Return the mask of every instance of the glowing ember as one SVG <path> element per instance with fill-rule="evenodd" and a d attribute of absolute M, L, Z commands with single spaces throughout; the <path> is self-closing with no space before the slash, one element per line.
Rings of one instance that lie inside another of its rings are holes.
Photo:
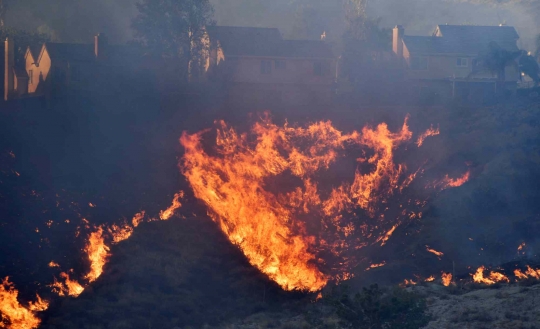
<path fill-rule="evenodd" d="M 40 325 L 40 320 L 34 313 L 38 311 L 43 311 L 47 309 L 49 305 L 46 301 L 41 300 L 41 298 L 37 295 L 37 302 L 33 303 L 30 303 L 28 307 L 22 306 L 17 299 L 18 297 L 18 292 L 6 277 L 0 284 L 0 328 L 17 329 L 31 329 L 36 328 Z"/>
<path fill-rule="evenodd" d="M 89 273 L 85 277 L 90 283 L 94 281 L 102 274 L 104 266 L 109 256 L 109 247 L 105 246 L 103 235 L 103 227 L 98 227 L 96 231 L 90 234 L 85 250 L 88 256 L 90 263 L 90 269 Z"/>
<path fill-rule="evenodd" d="M 180 192 L 175 194 L 172 205 L 168 208 L 165 210 L 160 212 L 160 219 L 163 220 L 167 220 L 171 218 L 174 214 L 175 211 L 182 206 L 182 205 L 179 200 L 183 197 L 183 192 Z"/>
<path fill-rule="evenodd" d="M 427 137 L 439 135 L 440 133 L 440 132 L 439 128 L 435 129 L 434 129 L 432 125 L 428 130 L 419 136 L 416 143 L 418 147 L 422 146 L 423 143 Z"/>
<path fill-rule="evenodd" d="M 442 279 L 442 284 L 447 287 L 448 287 L 452 282 L 453 277 L 451 273 L 444 273 L 443 271 L 441 281 Z"/>
<path fill-rule="evenodd" d="M 454 179 L 450 178 L 447 174 L 441 181 L 434 183 L 432 187 L 441 189 L 442 190 L 449 188 L 462 186 L 465 183 L 470 180 L 470 171 L 467 171 L 464 175 L 458 178 Z"/>
<path fill-rule="evenodd" d="M 506 276 L 501 273 L 491 271 L 488 277 L 484 277 L 485 266 L 480 266 L 477 270 L 475 274 L 472 274 L 474 282 L 479 283 L 483 283 L 489 285 L 496 284 L 494 283 L 501 282 L 509 282 L 509 280 Z"/>
<path fill-rule="evenodd" d="M 411 279 L 412 280 L 405 279 L 402 285 L 404 286 L 408 286 L 417 285 L 417 282 L 416 282 Z"/>
<path fill-rule="evenodd" d="M 426 282 L 431 282 L 435 281 L 435 277 L 433 275 L 429 277 L 424 280 Z"/>
<path fill-rule="evenodd" d="M 377 243 L 384 245 L 402 223 L 420 217 L 403 208 L 397 216 L 386 217 L 384 212 L 390 197 L 403 191 L 422 170 L 409 174 L 405 165 L 394 163 L 394 151 L 401 145 L 411 141 L 412 135 L 406 121 L 398 132 L 391 132 L 385 123 L 346 134 L 333 127 L 330 121 L 314 123 L 306 127 L 278 126 L 267 117 L 253 125 L 250 133 L 240 134 L 222 121 L 218 122 L 217 136 L 212 151 L 208 153 L 201 142 L 209 131 L 182 135 L 180 142 L 185 149 L 181 167 L 197 198 L 208 206 L 210 215 L 233 244 L 239 246 L 251 263 L 286 290 L 318 291 L 330 280 L 348 277 L 350 268 L 356 265 L 355 260 L 343 254 Z M 349 181 L 340 180 L 332 183 L 319 182 L 324 175 L 338 159 L 348 159 L 356 168 Z M 453 180 L 438 184 L 444 188 L 458 186 Z M 409 203 L 421 207 L 425 202 L 414 200 Z M 323 259 L 322 254 L 333 256 L 331 263 L 327 256 Z M 349 154 L 362 154 L 352 158 Z"/>
<path fill-rule="evenodd" d="M 59 268 L 60 267 L 59 264 L 53 261 L 52 261 L 47 265 L 52 268 L 57 267 Z"/>
<path fill-rule="evenodd" d="M 433 249 L 426 245 L 426 250 L 431 253 L 439 257 L 440 257 L 444 256 L 444 253 L 438 251 L 434 249 Z"/>
<path fill-rule="evenodd" d="M 381 267 L 387 264 L 385 263 L 387 262 L 384 262 L 376 264 L 371 264 L 370 267 L 366 268 L 366 272 L 367 271 L 371 269 Z"/>
<path fill-rule="evenodd" d="M 52 291 L 56 293 L 60 296 L 68 296 L 77 297 L 84 291 L 84 287 L 75 280 L 71 280 L 68 274 L 62 271 L 59 276 L 65 281 L 59 282 L 55 277 L 54 283 L 48 286 L 53 287 Z"/>

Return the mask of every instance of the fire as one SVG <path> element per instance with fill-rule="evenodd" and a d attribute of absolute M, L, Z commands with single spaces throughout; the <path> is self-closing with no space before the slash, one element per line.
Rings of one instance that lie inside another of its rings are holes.
<path fill-rule="evenodd" d="M 68 296 L 77 297 L 84 291 L 84 287 L 80 283 L 75 280 L 71 280 L 68 274 L 62 271 L 59 276 L 65 281 L 60 282 L 55 278 L 53 283 L 49 286 L 53 288 L 52 290 L 60 296 Z"/>
<path fill-rule="evenodd" d="M 141 211 L 140 213 L 135 214 L 135 215 L 132 220 L 132 224 L 134 228 L 138 227 L 139 225 L 143 220 L 145 216 L 145 211 Z"/>
<path fill-rule="evenodd" d="M 408 286 L 417 285 L 417 282 L 416 282 L 411 279 L 412 280 L 405 279 L 402 285 L 404 286 Z"/>
<path fill-rule="evenodd" d="M 515 275 L 517 279 L 528 279 L 528 276 L 521 271 L 522 270 L 516 269 L 514 271 L 514 275 Z"/>
<path fill-rule="evenodd" d="M 426 138 L 431 136 L 435 136 L 440 134 L 440 132 L 439 128 L 434 129 L 432 125 L 428 130 L 419 136 L 416 143 L 418 147 L 422 146 Z"/>
<path fill-rule="evenodd" d="M 116 244 L 127 239 L 133 234 L 134 228 L 128 224 L 124 222 L 121 226 L 114 224 L 109 228 L 108 229 L 109 234 L 112 236 L 113 242 L 114 243 Z"/>
<path fill-rule="evenodd" d="M 88 256 L 90 263 L 90 269 L 89 273 L 85 277 L 90 283 L 94 281 L 102 274 L 104 266 L 109 256 L 109 247 L 105 245 L 103 234 L 103 227 L 98 227 L 96 231 L 90 234 L 85 250 Z"/>
<path fill-rule="evenodd" d="M 442 284 L 447 287 L 451 285 L 453 277 L 451 273 L 444 273 L 443 271 L 441 281 L 442 279 Z"/>
<path fill-rule="evenodd" d="M 195 196 L 207 205 L 210 215 L 233 244 L 239 246 L 251 263 L 286 290 L 319 291 L 329 280 L 344 276 L 355 264 L 355 260 L 343 254 L 380 242 L 383 246 L 403 222 L 418 218 L 403 207 L 397 216 L 385 217 L 387 199 L 402 192 L 422 170 L 407 174 L 407 166 L 394 162 L 394 151 L 413 137 L 406 120 L 400 130 L 392 133 L 384 122 L 375 127 L 364 127 L 361 132 L 344 133 L 333 127 L 330 121 L 317 122 L 304 127 L 294 127 L 286 123 L 282 126 L 275 125 L 267 116 L 253 125 L 250 132 L 241 134 L 222 121 L 217 122 L 217 134 L 212 151 L 208 152 L 202 142 L 209 130 L 190 135 L 184 132 L 179 142 L 186 150 L 180 166 L 192 188 Z M 349 181 L 336 181 L 332 185 L 319 181 L 338 159 L 349 159 L 357 166 Z M 359 150 L 361 156 L 355 160 L 346 157 L 350 150 Z M 330 264 L 320 254 L 335 256 L 334 263 Z M 426 202 L 414 200 L 408 204 L 420 207 Z M 459 186 L 454 181 L 445 183 L 446 187 Z"/>
<path fill-rule="evenodd" d="M 431 248 L 427 245 L 426 246 L 426 250 L 431 253 L 439 257 L 445 256 L 444 255 L 444 253 L 443 253 Z"/>
<path fill-rule="evenodd" d="M 174 214 L 175 211 L 182 206 L 182 205 L 179 200 L 184 197 L 183 196 L 183 192 L 182 191 L 180 192 L 175 194 L 172 205 L 168 208 L 165 210 L 160 212 L 160 219 L 163 220 L 167 220 L 171 218 Z"/>
<path fill-rule="evenodd" d="M 442 190 L 449 188 L 458 187 L 462 186 L 464 184 L 469 181 L 470 177 L 470 171 L 468 171 L 460 177 L 458 178 L 453 179 L 451 178 L 447 175 L 440 181 L 433 183 L 433 187 L 439 188 Z"/>
<path fill-rule="evenodd" d="M 472 274 L 474 282 L 479 283 L 483 283 L 489 285 L 496 284 L 494 283 L 501 282 L 509 282 L 509 280 L 504 274 L 492 271 L 490 273 L 488 277 L 484 277 L 484 271 L 486 270 L 484 266 L 480 266 L 477 270 L 475 274 Z"/>
<path fill-rule="evenodd" d="M 37 328 L 41 321 L 36 315 L 35 312 L 43 311 L 47 309 L 49 305 L 47 301 L 43 301 L 38 295 L 36 303 L 29 303 L 28 307 L 22 306 L 18 300 L 18 292 L 10 282 L 7 276 L 0 284 L 0 328 L 17 329 L 30 329 Z"/>
<path fill-rule="evenodd" d="M 435 277 L 433 275 L 429 277 L 424 280 L 426 282 L 431 282 L 435 281 Z"/>
<path fill-rule="evenodd" d="M 60 267 L 59 264 L 53 261 L 49 262 L 48 266 L 52 268 L 56 267 Z"/>
<path fill-rule="evenodd" d="M 381 267 L 386 265 L 386 262 L 383 261 L 383 262 L 376 264 L 371 264 L 370 267 L 366 268 L 366 271 L 369 271 L 371 269 Z"/>

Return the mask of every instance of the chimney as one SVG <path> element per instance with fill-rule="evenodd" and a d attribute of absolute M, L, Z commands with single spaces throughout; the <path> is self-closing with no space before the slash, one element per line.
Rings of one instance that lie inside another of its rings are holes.
<path fill-rule="evenodd" d="M 12 97 L 14 90 L 14 76 L 13 72 L 14 62 L 14 43 L 13 39 L 8 37 L 5 42 L 5 65 L 4 98 L 7 102 Z"/>
<path fill-rule="evenodd" d="M 103 33 L 100 33 L 95 36 L 94 41 L 94 48 L 96 59 L 101 59 L 106 58 L 106 49 L 108 44 L 108 40 L 107 36 Z"/>
<path fill-rule="evenodd" d="M 404 30 L 403 26 L 399 25 L 397 25 L 393 30 L 393 51 L 397 56 L 398 58 L 402 59 L 403 57 L 403 42 Z"/>

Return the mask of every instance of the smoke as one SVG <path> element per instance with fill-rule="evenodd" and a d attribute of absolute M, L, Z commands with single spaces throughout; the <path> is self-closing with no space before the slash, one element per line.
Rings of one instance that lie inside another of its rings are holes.
<path fill-rule="evenodd" d="M 520 45 L 525 49 L 534 50 L 534 38 L 540 31 L 540 9 L 538 4 L 530 0 L 497 1 L 493 0 L 371 0 L 368 4 L 368 13 L 373 17 L 381 17 L 383 27 L 392 27 L 399 23 L 406 27 L 407 33 L 425 35 L 431 33 L 437 24 L 463 24 L 494 25 L 505 24 L 515 26 L 521 36 Z M 122 0 L 112 1 L 102 0 L 88 1 L 76 0 L 72 1 L 58 0 L 43 1 L 35 0 L 15 1 L 9 8 L 6 21 L 9 26 L 45 32 L 64 42 L 89 42 L 92 36 L 99 32 L 104 32 L 108 34 L 112 42 L 126 42 L 132 38 L 131 21 L 137 14 L 136 4 L 138 0 Z M 329 41 L 340 41 L 345 28 L 344 0 L 277 0 L 273 1 L 253 0 L 211 0 L 215 10 L 215 17 L 219 25 L 270 27 L 278 27 L 287 38 L 300 38 L 317 39 L 325 31 Z"/>

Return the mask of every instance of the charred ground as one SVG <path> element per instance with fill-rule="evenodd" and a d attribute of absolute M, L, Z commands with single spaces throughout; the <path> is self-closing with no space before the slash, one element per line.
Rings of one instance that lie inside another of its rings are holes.
<path fill-rule="evenodd" d="M 111 223 L 143 210 L 156 213 L 165 207 L 175 192 L 183 188 L 187 193 L 181 215 L 170 222 L 144 223 L 131 239 L 113 248 L 111 258 L 102 277 L 78 298 L 58 300 L 45 315 L 42 328 L 157 328 L 217 325 L 258 312 L 288 309 L 299 314 L 307 310 L 313 296 L 284 293 L 250 266 L 240 252 L 226 240 L 205 215 L 205 208 L 191 196 L 187 185 L 176 167 L 182 152 L 177 139 L 185 129 L 192 132 L 211 127 L 214 119 L 222 118 L 237 126 L 246 125 L 247 113 L 238 113 L 192 97 L 165 104 L 156 98 L 70 99 L 48 109 L 39 103 L 25 102 L 1 112 L 1 159 L 2 177 L 0 187 L 2 218 L 0 276 L 10 276 L 21 292 L 21 297 L 30 299 L 37 290 L 44 297 L 55 298 L 43 284 L 51 282 L 57 270 L 47 265 L 53 259 L 66 268 L 82 269 L 86 266 L 80 254 L 81 241 L 75 238 L 76 228 L 83 217 L 94 223 Z M 396 231 L 392 240 L 373 257 L 388 265 L 365 272 L 365 267 L 355 269 L 356 278 L 348 283 L 354 290 L 373 282 L 394 284 L 416 274 L 424 277 L 444 271 L 470 274 L 469 266 L 498 265 L 514 258 L 535 258 L 538 247 L 540 159 L 539 146 L 540 103 L 527 99 L 511 99 L 491 107 L 466 107 L 454 105 L 439 107 L 378 108 L 374 107 L 356 108 L 343 106 L 312 112 L 308 109 L 294 112 L 274 110 L 275 121 L 302 122 L 329 118 L 341 129 L 358 129 L 365 125 L 386 122 L 392 127 L 398 127 L 409 112 L 412 131 L 419 132 L 433 124 L 440 125 L 441 135 L 428 140 L 416 156 L 428 159 L 434 177 L 447 174 L 456 176 L 465 169 L 471 169 L 472 180 L 459 188 L 442 192 L 432 197 L 421 221 Z M 441 260 L 426 251 L 426 244 L 445 253 Z M 523 241 L 528 245 L 525 254 L 518 254 L 516 249 Z"/>

